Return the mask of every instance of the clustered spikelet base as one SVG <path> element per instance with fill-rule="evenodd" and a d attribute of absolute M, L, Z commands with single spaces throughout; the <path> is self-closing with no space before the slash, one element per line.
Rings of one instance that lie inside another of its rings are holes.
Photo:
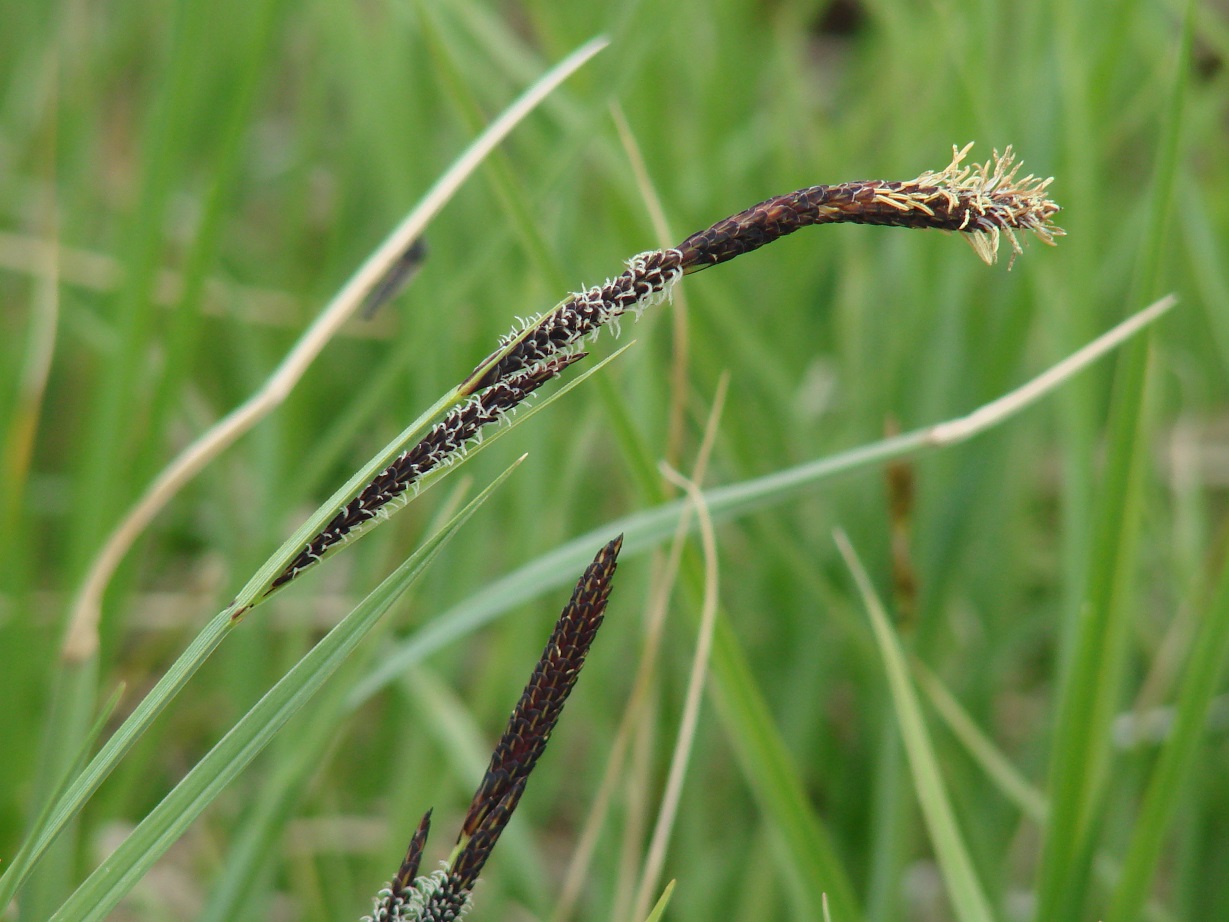
<path fill-rule="evenodd" d="M 376 897 L 377 907 L 372 914 L 362 917 L 362 922 L 449 922 L 464 917 L 472 904 L 472 894 L 458 892 L 453 877 L 445 867 L 428 874 L 415 878 L 409 886 L 397 892 L 385 887 Z"/>
<path fill-rule="evenodd" d="M 450 922 L 463 916 L 471 903 L 473 886 L 524 792 L 529 777 L 547 745 L 604 618 L 622 540 L 621 534 L 602 548 L 581 577 L 554 628 L 497 745 L 464 820 L 451 861 L 444 869 L 416 878 L 430 824 L 430 810 L 419 823 L 397 875 L 375 897 L 375 909 L 363 922 Z"/>

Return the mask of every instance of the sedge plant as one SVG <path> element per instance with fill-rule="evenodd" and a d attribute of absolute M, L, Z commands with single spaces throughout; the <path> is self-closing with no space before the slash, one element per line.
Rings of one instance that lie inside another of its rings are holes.
<path fill-rule="evenodd" d="M 532 395 L 588 356 L 581 346 L 603 329 L 669 300 L 682 277 L 722 264 L 810 225 L 846 223 L 947 231 L 962 236 L 986 264 L 994 263 L 1005 240 L 1013 262 L 1022 252 L 1022 234 L 1030 233 L 1049 245 L 1064 232 L 1052 222 L 1060 208 L 1049 196 L 1050 179 L 1024 175 L 1011 147 L 980 164 L 965 163 L 971 145 L 956 149 L 948 166 L 904 181 L 870 180 L 812 186 L 763 201 L 692 234 L 673 247 L 643 252 L 629 259 L 626 270 L 602 284 L 570 294 L 551 310 L 518 324 L 497 347 L 365 468 L 371 475 L 358 475 L 265 563 L 195 646 L 197 659 L 168 673 L 172 695 L 227 631 L 261 603 L 383 522 L 503 429 Z M 424 922 L 453 918 L 464 910 L 478 875 L 522 793 L 528 773 L 540 755 L 601 618 L 620 541 L 610 543 L 587 572 L 563 617 L 493 759 L 444 872 L 417 877 L 431 815 L 423 817 L 402 865 L 378 901 L 372 919 Z M 204 803 L 180 812 L 151 845 L 120 857 L 133 863 L 116 877 L 113 867 L 99 868 L 64 905 L 56 918 L 69 918 L 86 906 L 84 917 L 101 917 Z M 104 749 L 109 761 L 87 768 L 68 789 L 73 798 L 50 811 L 40 839 L 9 869 L 5 892 L 11 895 L 49 841 L 128 745 L 139 724 L 122 746 Z M 385 298 L 422 257 L 417 236 L 408 238 L 389 270 L 371 286 L 363 302 L 369 306 Z M 553 650 L 571 657 L 560 682 L 541 684 Z M 256 739 L 267 740 L 287 718 L 285 709 L 268 719 Z M 575 618 L 584 616 L 585 629 L 565 644 L 557 634 L 575 630 Z M 526 731 L 526 707 L 546 717 Z M 389 603 L 385 597 L 366 610 L 366 623 Z M 978 429 L 972 425 L 943 437 L 956 439 Z M 330 669 L 351 650 L 339 647 Z M 232 775 L 247 762 L 231 759 Z M 1112 345 L 1108 340 L 1093 351 L 1098 355 Z M 1167 308 L 1162 303 L 1140 325 Z M 310 691 L 293 699 L 297 708 Z M 928 444 L 943 444 L 936 432 Z M 152 708 L 136 716 L 148 721 Z"/>

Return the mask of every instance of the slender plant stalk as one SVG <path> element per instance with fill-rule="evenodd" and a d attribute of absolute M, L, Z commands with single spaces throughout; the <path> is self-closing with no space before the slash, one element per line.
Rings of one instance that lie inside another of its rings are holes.
<path fill-rule="evenodd" d="M 666 783 L 638 885 L 632 916 L 637 919 L 646 915 L 660 880 L 671 833 L 678 813 L 692 748 L 698 727 L 700 709 L 709 669 L 718 612 L 719 588 L 717 547 L 714 526 L 699 485 L 663 464 L 663 475 L 675 485 L 684 490 L 698 520 L 705 567 L 704 588 L 699 629 L 688 680 L 686 695 Z"/>

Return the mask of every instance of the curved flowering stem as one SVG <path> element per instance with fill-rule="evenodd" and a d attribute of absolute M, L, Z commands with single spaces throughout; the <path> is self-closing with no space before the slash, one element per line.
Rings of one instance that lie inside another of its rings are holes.
<path fill-rule="evenodd" d="M 580 578 L 551 635 L 497 745 L 464 820 L 455 849 L 445 869 L 416 878 L 429 827 L 430 811 L 424 816 L 411 841 L 405 859 L 390 884 L 377 894 L 374 911 L 364 922 L 449 922 L 465 913 L 477 878 L 523 794 L 529 777 L 548 742 L 604 617 L 622 539 L 621 534 L 602 548 Z"/>
<path fill-rule="evenodd" d="M 830 223 L 852 223 L 959 231 L 988 265 L 996 260 L 1001 236 L 1007 236 L 1014 256 L 1023 253 L 1016 230 L 1032 231 L 1047 245 L 1065 232 L 1050 221 L 1060 209 L 1045 193 L 1053 178 L 1018 177 L 1020 166 L 1011 147 L 980 166 L 961 166 L 972 144 L 959 150 L 953 147 L 953 160 L 941 172 L 926 172 L 911 181 L 864 181 L 814 186 L 766 200 L 695 233 L 674 248 L 644 252 L 629 260 L 627 271 L 602 285 L 571 294 L 553 309 L 504 338 L 499 347 L 472 371 L 459 388 L 464 393 L 475 392 L 505 377 L 570 350 L 584 338 L 631 310 L 637 317 L 647 308 L 666 300 L 679 278 L 755 250 L 806 226 Z"/>
<path fill-rule="evenodd" d="M 280 588 L 323 557 L 405 504 L 414 494 L 414 486 L 425 472 L 457 461 L 483 425 L 504 419 L 527 395 L 581 357 L 575 349 L 607 325 L 617 328 L 620 319 L 629 312 L 638 318 L 645 309 L 668 300 L 674 285 L 685 275 L 722 263 L 812 224 L 849 223 L 936 229 L 961 233 L 987 265 L 995 262 L 1002 236 L 1007 238 L 1014 258 L 1023 251 L 1015 231 L 1030 231 L 1048 245 L 1065 233 L 1050 220 L 1060 209 L 1046 194 L 1052 179 L 1023 175 L 1011 147 L 980 165 L 962 165 L 971 145 L 956 149 L 948 166 L 904 182 L 878 180 L 814 186 L 766 200 L 694 234 L 673 248 L 643 252 L 628 261 L 626 271 L 600 285 L 569 295 L 554 308 L 514 329 L 454 390 L 450 399 L 471 401 L 450 412 L 418 445 L 396 458 L 333 516 L 274 580 L 264 595 Z M 457 414 L 490 405 L 489 418 L 465 434 L 450 429 Z"/>

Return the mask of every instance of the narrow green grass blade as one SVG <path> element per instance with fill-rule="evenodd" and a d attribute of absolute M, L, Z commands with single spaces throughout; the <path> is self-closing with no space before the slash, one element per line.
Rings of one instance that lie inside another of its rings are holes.
<path fill-rule="evenodd" d="M 1048 809 L 1044 795 L 1021 774 L 998 747 L 980 729 L 938 678 L 922 663 L 916 661 L 912 663 L 914 679 L 948 727 L 1005 797 L 1018 807 L 1024 815 L 1040 826 L 1044 825 Z"/>
<path fill-rule="evenodd" d="M 106 365 L 103 379 L 89 396 L 92 405 L 78 460 L 81 464 L 80 494 L 74 510 L 77 521 L 70 533 L 74 543 L 71 552 L 76 567 L 82 566 L 106 531 L 121 499 L 128 496 L 126 464 L 148 465 L 149 460 L 132 453 L 132 439 L 115 439 L 115 432 L 135 433 L 127 423 L 135 407 L 142 404 L 139 371 L 157 336 L 157 307 L 152 295 L 158 264 L 162 257 L 167 216 L 174 191 L 174 183 L 186 157 L 185 140 L 191 130 L 193 85 L 204 71 L 211 50 L 206 31 L 201 28 L 203 12 L 183 3 L 168 8 L 171 43 L 149 110 L 142 113 L 139 200 L 129 215 L 119 256 L 128 270 L 111 311 L 117 339 L 117 352 Z"/>
<path fill-rule="evenodd" d="M 1058 717 L 1053 740 L 1049 780 L 1051 812 L 1043 853 L 1038 920 L 1073 920 L 1079 917 L 1087 891 L 1096 823 L 1110 760 L 1110 724 L 1119 702 L 1131 612 L 1128 602 L 1141 510 L 1141 483 L 1146 450 L 1142 414 L 1147 362 L 1145 347 L 1136 344 L 1124 357 L 1119 376 L 1109 455 L 1099 496 L 1097 522 L 1093 536 L 1088 599 L 1080 615 L 1074 650 L 1067 664 L 1057 705 Z"/>
<path fill-rule="evenodd" d="M 192 119 L 190 91 L 207 64 L 209 42 L 188 5 L 174 3 L 167 11 L 169 47 L 152 100 L 138 104 L 139 141 L 135 153 L 139 178 L 134 205 L 121 223 L 119 255 L 129 271 L 109 303 L 108 322 L 113 348 L 94 383 L 83 395 L 88 405 L 71 464 L 75 470 L 71 490 L 73 497 L 63 531 L 65 544 L 58 552 L 73 580 L 77 577 L 130 490 L 130 468 L 142 468 L 150 462 L 133 448 L 152 436 L 162 422 L 146 414 L 149 407 L 140 372 L 158 339 L 158 314 L 152 294 L 157 267 L 165 246 L 165 225 L 176 179 L 186 159 L 184 139 Z M 59 779 L 75 757 L 97 705 L 97 665 L 70 654 L 51 676 L 54 721 L 45 722 L 35 800 L 43 803 L 48 793 L 41 785 Z M 22 900 L 24 910 L 36 918 L 47 914 L 63 878 L 72 873 L 77 846 L 70 834 L 45 867 L 27 882 Z M 0 907 L 7 905 L 10 894 L 0 887 Z"/>
<path fill-rule="evenodd" d="M 1101 478 L 1086 570 L 1089 575 L 1072 650 L 1064 663 L 1057 708 L 1059 716 L 1052 743 L 1049 786 L 1052 810 L 1043 853 L 1037 913 L 1038 922 L 1062 922 L 1083 917 L 1110 764 L 1109 724 L 1120 701 L 1122 678 L 1126 668 L 1139 527 L 1142 516 L 1142 479 L 1148 463 L 1147 401 L 1151 363 L 1147 341 L 1133 343 L 1125 352 L 1115 378 L 1106 467 Z M 1148 232 L 1143 236 L 1136 265 L 1135 291 L 1149 297 L 1158 285 L 1161 252 L 1173 195 L 1186 90 L 1193 4 L 1187 4 L 1183 30 L 1179 36 L 1166 125 L 1159 140 L 1146 215 Z"/>
<path fill-rule="evenodd" d="M 52 817 L 55 806 L 62 801 L 75 775 L 87 761 L 90 749 L 101 734 L 122 698 L 124 688 L 121 684 L 104 704 L 93 725 L 82 741 L 79 752 L 68 772 L 31 825 L 31 832 L 10 862 L 14 880 L 20 881 L 31 866 L 35 836 L 52 825 Z M 0 901 L 0 906 L 5 906 L 6 902 Z"/>
<path fill-rule="evenodd" d="M 224 872 L 211 889 L 208 902 L 196 922 L 227 922 L 242 917 L 242 910 L 248 906 L 259 883 L 279 854 L 279 843 L 284 840 L 286 823 L 292 814 L 302 790 L 317 773 L 325 753 L 338 732 L 337 714 L 345 712 L 335 699 L 343 697 L 329 686 L 312 705 L 313 718 L 309 727 L 295 735 L 293 753 L 275 763 L 274 773 L 262 782 L 258 796 L 245 813 L 244 822 L 227 844 Z"/>
<path fill-rule="evenodd" d="M 385 613 L 434 560 L 444 545 L 509 476 L 515 464 L 481 493 L 394 572 L 287 673 L 186 776 L 98 869 L 86 879 L 53 916 L 54 922 L 103 919 L 187 827 L 250 762 L 341 665 Z"/>
<path fill-rule="evenodd" d="M 898 883 L 910 857 L 910 836 L 906 834 L 915 813 L 913 790 L 906 768 L 899 728 L 886 720 L 879 728 L 874 759 L 875 771 L 870 797 L 869 835 L 874 844 L 868 859 L 866 910 L 867 918 L 875 922 L 899 917 L 904 894 Z"/>
<path fill-rule="evenodd" d="M 666 886 L 661 896 L 650 913 L 646 918 L 645 922 L 660 922 L 673 894 L 675 888 L 676 882 L 672 879 Z"/>
<path fill-rule="evenodd" d="M 253 130 L 252 114 L 271 61 L 270 49 L 289 4 L 282 0 L 261 0 L 246 6 L 251 21 L 243 23 L 237 36 L 236 48 L 242 64 L 235 77 L 236 90 L 228 100 L 213 139 L 217 147 L 210 166 L 211 184 L 203 198 L 200 222 L 180 275 L 182 291 L 172 315 L 171 327 L 166 338 L 167 372 L 153 397 L 152 428 L 147 444 L 163 444 L 165 426 L 173 419 L 176 408 L 182 405 L 184 380 L 202 349 L 200 339 L 203 315 L 201 309 L 207 274 L 215 263 L 243 161 L 243 142 Z"/>
<path fill-rule="evenodd" d="M 854 577 L 868 613 L 882 658 L 917 794 L 955 914 L 963 922 L 993 922 L 994 914 L 976 873 L 959 828 L 910 676 L 906 657 L 870 580 L 844 534 L 837 533 L 837 542 Z"/>
<path fill-rule="evenodd" d="M 837 918 L 855 922 L 863 917 L 850 881 L 835 846 L 817 816 L 796 769 L 793 758 L 774 722 L 773 716 L 747 664 L 738 639 L 723 615 L 718 621 L 713 640 L 712 666 L 718 708 L 727 727 L 726 739 L 732 745 L 755 794 L 787 848 L 790 863 L 807 874 L 801 881 L 802 897 L 809 902 L 806 918 L 820 918 L 822 893 L 826 892 Z"/>
<path fill-rule="evenodd" d="M 1224 240 L 1215 228 L 1210 213 L 1209 203 L 1197 198 L 1190 202 L 1180 228 L 1183 242 L 1182 248 L 1187 257 L 1184 269 L 1191 279 L 1200 295 L 1197 302 L 1203 313 L 1203 319 L 1217 352 L 1222 375 L 1229 374 L 1229 313 L 1219 308 L 1229 302 L 1229 277 L 1226 273 L 1226 260 L 1222 257 Z M 1194 176 L 1187 174 L 1182 177 L 1182 183 L 1194 184 Z"/>
<path fill-rule="evenodd" d="M 1004 753 L 985 734 L 936 677 L 920 662 L 914 661 L 912 665 L 914 681 L 930 700 L 931 704 L 969 755 L 1009 801 L 1040 828 L 1044 828 L 1049 810 L 1044 793 L 1029 782 L 1010 762 Z M 1108 855 L 1101 853 L 1094 858 L 1099 881 L 1112 885 L 1122 881 L 1123 866 Z M 1155 902 L 1150 902 L 1143 908 L 1150 922 L 1173 922 L 1174 917 Z"/>
<path fill-rule="evenodd" d="M 24 862 L 13 862 L 0 879 L 0 905 L 6 905 L 21 886 L 29 873 L 57 836 L 72 820 L 114 767 L 132 747 L 165 706 L 181 689 L 227 634 L 230 623 L 228 614 L 223 612 L 214 617 L 108 740 L 81 773 L 74 778 L 56 804 L 45 823 L 30 833 Z"/>
<path fill-rule="evenodd" d="M 1206 732 L 1209 708 L 1229 653 L 1229 566 L 1224 566 L 1215 598 L 1206 613 L 1191 646 L 1191 653 L 1175 708 L 1174 723 L 1151 775 L 1135 830 L 1107 916 L 1107 922 L 1133 922 L 1138 918 L 1155 874 L 1170 820 L 1188 792 L 1185 785 Z"/>

